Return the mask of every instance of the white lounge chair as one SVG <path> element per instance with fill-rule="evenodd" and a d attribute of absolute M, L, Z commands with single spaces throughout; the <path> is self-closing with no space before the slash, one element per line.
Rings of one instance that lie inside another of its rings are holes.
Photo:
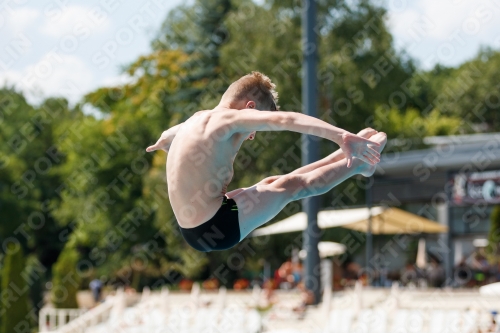
<path fill-rule="evenodd" d="M 407 324 L 409 313 L 409 311 L 405 309 L 401 309 L 396 311 L 393 317 L 390 333 L 407 333 Z"/>
<path fill-rule="evenodd" d="M 326 333 L 350 333 L 352 328 L 354 313 L 352 309 L 348 309 L 336 310 L 335 309 L 330 312 L 330 317 L 327 324 Z"/>

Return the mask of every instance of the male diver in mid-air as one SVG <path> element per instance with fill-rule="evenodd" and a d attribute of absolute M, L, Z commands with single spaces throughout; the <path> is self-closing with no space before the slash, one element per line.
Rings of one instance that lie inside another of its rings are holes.
<path fill-rule="evenodd" d="M 289 202 L 325 193 L 351 176 L 358 174 L 369 177 L 373 174 L 386 142 L 386 134 L 369 128 L 363 130 L 356 135 L 317 119 L 301 113 L 278 111 L 275 86 L 266 75 L 253 71 L 231 84 L 223 95 L 219 104 L 212 110 L 199 111 L 183 123 L 166 130 L 155 144 L 147 148 L 148 153 L 160 149 L 168 152 L 166 166 L 169 199 L 183 236 L 192 247 L 200 251 L 224 250 L 233 247 L 255 229 L 269 221 L 281 211 Z M 268 177 L 253 186 L 226 192 L 233 175 L 233 162 L 244 140 L 254 140 L 257 131 L 282 131 L 286 130 L 318 136 L 336 142 L 341 148 L 323 159 L 300 168 L 288 174 Z"/>

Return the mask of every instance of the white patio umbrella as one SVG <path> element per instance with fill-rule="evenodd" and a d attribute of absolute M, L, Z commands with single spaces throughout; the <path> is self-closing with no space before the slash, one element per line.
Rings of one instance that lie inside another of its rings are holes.
<path fill-rule="evenodd" d="M 325 258 L 331 256 L 339 255 L 344 253 L 346 250 L 346 246 L 342 244 L 333 242 L 328 242 L 324 241 L 326 242 L 319 242 L 318 244 L 318 248 L 320 256 L 320 258 Z M 299 252 L 299 256 L 302 260 L 303 259 L 305 258 L 307 253 L 304 249 Z"/>
<path fill-rule="evenodd" d="M 346 246 L 342 244 L 333 242 L 328 242 L 324 241 L 326 242 L 320 242 L 318 243 L 318 247 L 321 259 L 322 258 L 343 254 L 346 250 Z"/>

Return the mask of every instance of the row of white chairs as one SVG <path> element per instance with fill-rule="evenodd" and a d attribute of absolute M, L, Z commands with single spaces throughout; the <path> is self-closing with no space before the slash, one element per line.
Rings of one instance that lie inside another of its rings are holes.
<path fill-rule="evenodd" d="M 151 309 L 144 311 L 137 307 L 133 307 L 127 308 L 119 318 L 112 318 L 108 321 L 86 329 L 85 333 L 94 333 L 115 332 L 133 333 L 172 332 L 179 333 L 204 332 L 209 333 L 214 332 L 257 333 L 261 328 L 261 318 L 258 312 L 254 310 L 250 310 L 239 306 L 228 305 L 227 307 L 221 310 L 210 308 L 195 308 L 191 306 L 185 306 L 173 307 L 166 312 L 162 308 Z"/>
<path fill-rule="evenodd" d="M 479 327 L 488 327 L 491 323 L 491 315 L 487 312 L 479 313 L 475 311 L 443 310 L 436 309 L 422 310 L 399 309 L 389 313 L 385 310 L 379 309 L 365 309 L 360 311 L 356 314 L 355 310 L 347 309 L 334 309 L 330 313 L 325 333 L 437 333 L 476 333 Z"/>

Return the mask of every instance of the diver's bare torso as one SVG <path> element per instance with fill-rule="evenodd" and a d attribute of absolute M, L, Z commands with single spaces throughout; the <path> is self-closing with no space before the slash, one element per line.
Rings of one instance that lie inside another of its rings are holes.
<path fill-rule="evenodd" d="M 198 112 L 185 122 L 177 133 L 171 145 L 167 158 L 166 168 L 169 199 L 178 222 L 182 228 L 193 228 L 205 222 L 215 215 L 221 204 L 228 185 L 233 175 L 233 161 L 246 137 L 243 133 L 230 134 L 230 125 L 226 124 L 224 114 L 227 110 L 214 109 Z"/>

